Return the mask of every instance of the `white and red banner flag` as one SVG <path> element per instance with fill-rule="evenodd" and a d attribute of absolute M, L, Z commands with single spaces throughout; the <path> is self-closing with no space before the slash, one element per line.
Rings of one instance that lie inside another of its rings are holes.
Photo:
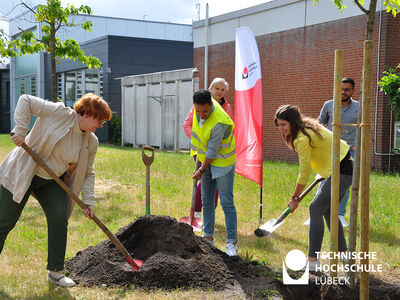
<path fill-rule="evenodd" d="M 241 27 L 236 29 L 235 68 L 235 100 L 234 113 L 236 149 L 237 154 L 236 173 L 258 183 L 262 189 L 262 167 L 263 123 L 262 89 L 261 80 L 261 70 L 259 54 L 257 44 L 252 31 L 246 27 Z"/>

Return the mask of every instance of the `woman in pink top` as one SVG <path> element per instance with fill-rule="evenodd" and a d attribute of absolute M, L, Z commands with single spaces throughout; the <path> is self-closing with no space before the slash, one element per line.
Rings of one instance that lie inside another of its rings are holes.
<path fill-rule="evenodd" d="M 233 121 L 233 113 L 230 105 L 224 97 L 229 88 L 229 86 L 226 80 L 222 78 L 216 77 L 211 83 L 209 89 L 213 99 L 219 103 Z M 194 107 L 193 105 L 188 115 L 183 124 L 183 126 L 185 133 L 190 140 L 192 133 L 192 126 Z M 195 217 L 198 218 L 202 217 L 200 213 L 202 209 L 201 192 L 201 183 L 199 182 L 197 186 L 196 200 L 195 209 Z M 217 191 L 215 201 L 215 207 L 217 207 L 218 199 L 218 189 Z"/>

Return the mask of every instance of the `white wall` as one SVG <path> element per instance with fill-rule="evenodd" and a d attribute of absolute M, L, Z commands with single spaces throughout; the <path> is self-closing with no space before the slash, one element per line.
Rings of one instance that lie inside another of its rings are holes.
<path fill-rule="evenodd" d="M 177 70 L 124 77 L 121 79 L 122 97 L 122 145 L 131 144 L 135 147 L 141 145 L 147 145 L 159 147 L 161 149 L 172 150 L 185 149 L 189 149 L 189 140 L 185 134 L 182 125 L 186 117 L 192 106 L 192 100 L 193 90 L 196 89 L 196 82 L 193 78 L 193 74 L 192 69 Z"/>
<path fill-rule="evenodd" d="M 242 26 L 246 26 L 250 28 L 255 36 L 263 35 L 331 21 L 363 14 L 363 12 L 350 0 L 343 1 L 347 8 L 343 9 L 343 13 L 339 13 L 336 7 L 331 0 L 321 0 L 314 5 L 313 0 L 274 0 L 269 2 L 233 12 L 214 17 L 209 19 L 209 33 L 208 44 L 211 45 L 233 41 L 235 40 L 235 28 Z M 206 38 L 205 20 L 201 20 L 193 23 L 193 36 L 194 48 L 204 47 Z M 377 11 L 381 10 L 383 6 L 378 0 Z M 365 0 L 364 7 L 369 8 L 369 0 Z"/>
<path fill-rule="evenodd" d="M 1 16 L 0 17 L 0 29 L 4 31 L 4 34 L 9 34 L 9 22 L 8 18 Z M 0 69 L 5 69 L 7 64 L 10 62 L 9 58 L 0 58 Z"/>

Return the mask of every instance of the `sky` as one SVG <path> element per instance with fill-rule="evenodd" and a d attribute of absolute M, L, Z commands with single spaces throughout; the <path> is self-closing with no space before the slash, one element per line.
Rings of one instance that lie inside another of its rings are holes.
<path fill-rule="evenodd" d="M 198 20 L 200 15 L 200 19 L 205 19 L 206 3 L 209 3 L 209 16 L 211 17 L 249 7 L 270 1 L 271 0 L 146 0 L 61 0 L 64 7 L 67 3 L 77 6 L 87 5 L 91 8 L 94 15 L 135 19 L 176 23 L 192 24 L 192 20 Z M 20 14 L 23 10 L 19 0 L 0 0 L 0 15 L 7 15 L 10 17 Z M 23 1 L 31 6 L 39 4 L 44 4 L 47 0 L 25 0 Z"/>

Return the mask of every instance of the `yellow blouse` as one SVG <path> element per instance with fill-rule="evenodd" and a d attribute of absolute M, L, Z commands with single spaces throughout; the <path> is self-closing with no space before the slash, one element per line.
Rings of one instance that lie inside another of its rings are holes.
<path fill-rule="evenodd" d="M 298 153 L 299 163 L 299 174 L 297 182 L 299 184 L 307 184 L 310 174 L 310 167 L 324 178 L 328 178 L 331 174 L 332 154 L 332 132 L 320 125 L 319 132 L 323 138 L 321 139 L 310 129 L 305 129 L 310 136 L 313 144 L 310 147 L 309 138 L 300 131 L 299 132 L 293 144 Z M 340 160 L 342 160 L 347 154 L 349 147 L 345 141 L 340 140 Z"/>

